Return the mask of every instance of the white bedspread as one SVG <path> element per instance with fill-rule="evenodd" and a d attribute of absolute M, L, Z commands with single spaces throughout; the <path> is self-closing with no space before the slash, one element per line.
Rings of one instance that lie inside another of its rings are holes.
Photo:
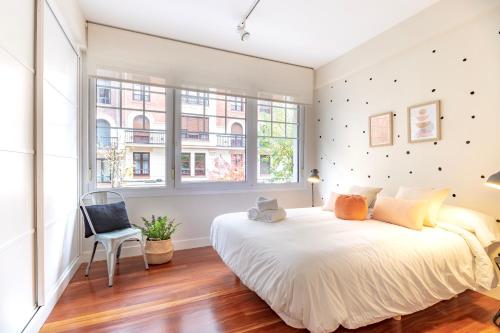
<path fill-rule="evenodd" d="M 313 332 L 332 332 L 340 325 L 351 329 L 377 322 L 394 316 L 413 313 L 469 289 L 491 288 L 494 281 L 493 265 L 482 247 L 473 234 L 455 226 L 432 228 L 417 231 L 373 220 L 360 222 L 336 219 L 333 213 L 316 208 L 287 209 L 288 218 L 282 222 L 271 224 L 247 220 L 246 213 L 235 213 L 218 216 L 214 219 L 211 230 L 212 244 L 223 260 L 248 288 L 256 292 L 288 325 L 298 328 L 306 328 Z"/>

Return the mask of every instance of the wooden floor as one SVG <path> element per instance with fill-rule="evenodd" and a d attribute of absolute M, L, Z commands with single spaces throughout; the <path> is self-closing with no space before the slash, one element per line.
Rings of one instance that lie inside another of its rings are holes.
<path fill-rule="evenodd" d="M 108 288 L 105 262 L 95 262 L 88 279 L 84 277 L 84 266 L 80 267 L 40 332 L 80 332 L 161 333 L 192 332 L 201 333 L 224 332 L 304 332 L 289 327 L 256 295 L 239 282 L 210 247 L 175 252 L 172 263 L 151 267 L 149 271 L 144 271 L 142 259 L 138 257 L 122 259 L 117 268 L 114 287 Z M 356 330 L 339 329 L 335 332 L 378 332 L 382 333 L 441 332 L 500 332 L 491 322 L 492 317 L 500 307 L 500 301 L 474 292 L 465 292 L 457 298 L 441 302 L 426 310 L 403 317 L 401 321 L 388 320 Z"/>

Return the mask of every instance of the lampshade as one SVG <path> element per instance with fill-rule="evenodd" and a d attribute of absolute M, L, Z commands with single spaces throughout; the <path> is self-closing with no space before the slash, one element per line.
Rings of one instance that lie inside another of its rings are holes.
<path fill-rule="evenodd" d="M 486 185 L 493 188 L 500 189 L 500 171 L 490 176 L 487 180 L 485 184 Z"/>
<path fill-rule="evenodd" d="M 319 183 L 320 181 L 319 173 L 318 169 L 313 169 L 312 168 L 311 173 L 307 180 L 311 183 Z"/>

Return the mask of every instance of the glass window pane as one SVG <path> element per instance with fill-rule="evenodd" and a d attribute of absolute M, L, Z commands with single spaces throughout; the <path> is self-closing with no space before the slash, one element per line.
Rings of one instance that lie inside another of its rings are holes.
<path fill-rule="evenodd" d="M 165 110 L 166 104 L 165 102 L 166 96 L 165 94 L 151 93 L 148 95 L 150 96 L 149 100 L 145 100 L 145 109 L 147 110 L 156 111 L 160 111 L 164 112 Z"/>
<path fill-rule="evenodd" d="M 297 138 L 297 125 L 293 124 L 287 124 L 286 130 L 287 130 L 286 136 L 290 138 Z"/>
<path fill-rule="evenodd" d="M 237 96 L 227 96 L 219 94 L 208 94 L 186 90 L 177 90 L 176 93 L 181 93 L 181 144 L 183 153 L 190 153 L 194 159 L 190 173 L 182 171 L 183 169 L 187 170 L 187 154 L 184 158 L 184 163 L 181 155 L 181 181 L 186 182 L 234 182 L 245 181 L 246 165 L 245 161 L 246 149 L 246 120 L 245 99 Z"/>
<path fill-rule="evenodd" d="M 191 174 L 191 154 L 189 153 L 181 153 L 181 175 L 184 176 L 190 176 Z"/>
<path fill-rule="evenodd" d="M 271 132 L 272 124 L 271 122 L 258 122 L 258 135 L 261 136 L 271 136 Z"/>
<path fill-rule="evenodd" d="M 286 120 L 286 113 L 284 108 L 278 107 L 274 107 L 273 105 L 272 112 L 272 120 L 278 122 L 285 122 Z"/>
<path fill-rule="evenodd" d="M 275 137 L 285 137 L 285 128 L 286 128 L 284 123 L 273 123 L 272 126 L 272 136 Z"/>
<path fill-rule="evenodd" d="M 258 101 L 258 118 L 259 120 L 272 118 L 270 122 L 258 121 L 258 169 L 257 181 L 260 183 L 286 183 L 298 181 L 298 161 L 299 161 L 297 141 L 298 135 L 298 106 L 295 104 L 290 104 L 265 101 Z"/>
<path fill-rule="evenodd" d="M 96 161 L 97 165 L 96 176 L 98 188 L 143 186 L 148 185 L 164 185 L 166 170 L 165 160 L 166 154 L 166 133 L 165 129 L 166 117 L 166 105 L 165 94 L 155 94 L 164 96 L 156 100 L 151 91 L 165 91 L 165 87 L 154 87 L 147 85 L 110 81 L 109 85 L 112 89 L 112 96 L 122 97 L 122 106 L 114 108 L 100 107 L 96 108 Z M 163 112 L 152 112 L 144 110 L 144 105 L 148 102 Z M 100 101 L 98 96 L 96 102 Z"/>

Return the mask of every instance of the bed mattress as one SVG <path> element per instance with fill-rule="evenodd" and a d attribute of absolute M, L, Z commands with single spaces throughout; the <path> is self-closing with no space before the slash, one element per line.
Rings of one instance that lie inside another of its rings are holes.
<path fill-rule="evenodd" d="M 353 329 L 399 315 L 414 313 L 469 289 L 490 289 L 494 281 L 493 266 L 485 251 L 473 234 L 461 228 L 449 225 L 417 231 L 375 220 L 351 221 L 337 219 L 333 213 L 316 208 L 287 209 L 288 219 L 277 223 L 267 223 L 248 220 L 245 213 L 232 213 L 219 216 L 214 219 L 211 229 L 211 243 L 222 259 L 247 287 L 254 291 L 289 325 L 296 328 L 306 328 L 312 332 L 332 332 L 340 325 L 346 328 Z"/>

